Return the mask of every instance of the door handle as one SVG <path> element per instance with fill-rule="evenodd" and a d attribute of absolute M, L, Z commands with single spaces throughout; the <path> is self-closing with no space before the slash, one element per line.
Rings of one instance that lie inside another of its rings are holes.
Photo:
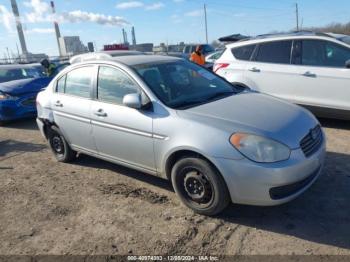
<path fill-rule="evenodd" d="M 255 67 L 248 69 L 249 71 L 254 72 L 260 72 L 261 70 Z"/>
<path fill-rule="evenodd" d="M 302 75 L 302 76 L 309 77 L 316 77 L 316 74 L 312 73 L 308 71 L 303 74 Z"/>
<path fill-rule="evenodd" d="M 94 114 L 97 116 L 102 117 L 107 117 L 107 113 L 104 112 L 103 109 L 101 109 L 97 110 Z"/>
<path fill-rule="evenodd" d="M 63 105 L 60 101 L 56 101 L 56 103 L 54 105 L 57 107 L 63 107 Z"/>

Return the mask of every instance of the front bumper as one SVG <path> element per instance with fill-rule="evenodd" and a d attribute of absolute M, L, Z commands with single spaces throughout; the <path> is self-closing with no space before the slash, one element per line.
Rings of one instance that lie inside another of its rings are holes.
<path fill-rule="evenodd" d="M 33 117 L 36 116 L 37 112 L 36 108 L 35 101 L 36 94 L 29 94 L 19 98 L 15 100 L 4 100 L 0 101 L 0 121 L 6 121 L 18 119 L 23 118 Z"/>
<path fill-rule="evenodd" d="M 316 152 L 309 157 L 305 157 L 301 149 L 292 150 L 291 155 L 289 160 L 276 163 L 256 163 L 247 159 L 237 160 L 218 158 L 211 159 L 223 176 L 226 182 L 233 203 L 255 205 L 268 206 L 281 204 L 289 201 L 297 197 L 310 187 L 317 179 L 322 172 L 326 151 L 325 138 L 322 144 Z"/>

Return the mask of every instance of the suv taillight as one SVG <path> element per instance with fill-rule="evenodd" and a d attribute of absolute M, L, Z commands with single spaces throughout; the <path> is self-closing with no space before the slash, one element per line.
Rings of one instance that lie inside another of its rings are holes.
<path fill-rule="evenodd" d="M 216 72 L 220 69 L 228 67 L 230 65 L 227 63 L 216 63 L 215 65 L 214 63 L 213 71 Z"/>

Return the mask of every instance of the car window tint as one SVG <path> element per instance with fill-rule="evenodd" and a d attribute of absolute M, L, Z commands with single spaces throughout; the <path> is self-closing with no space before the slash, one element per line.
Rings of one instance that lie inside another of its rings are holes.
<path fill-rule="evenodd" d="M 90 96 L 90 91 L 93 73 L 94 72 L 93 67 L 83 67 L 70 71 L 66 76 L 66 84 L 65 93 L 68 94 L 85 98 L 89 98 Z"/>
<path fill-rule="evenodd" d="M 232 53 L 236 59 L 243 60 L 250 60 L 252 54 L 256 46 L 257 45 L 248 45 L 244 46 L 238 47 L 231 49 Z"/>
<path fill-rule="evenodd" d="M 206 97 L 210 96 L 218 92 L 233 92 L 233 87 L 216 75 L 206 70 L 199 66 L 189 62 L 181 61 L 176 62 L 154 64 L 145 64 L 135 65 L 134 67 L 145 82 L 158 98 L 167 105 L 173 107 L 186 101 L 206 99 Z"/>
<path fill-rule="evenodd" d="M 204 45 L 202 46 L 203 50 L 203 53 L 210 53 L 215 51 L 212 46 L 208 45 Z"/>
<path fill-rule="evenodd" d="M 14 68 L 12 69 L 0 69 L 0 83 L 5 82 L 17 80 L 27 79 L 32 78 L 36 78 L 40 77 L 40 75 L 38 71 L 33 68 L 26 68 L 28 69 L 20 68 Z"/>
<path fill-rule="evenodd" d="M 122 104 L 123 99 L 125 95 L 135 93 L 139 93 L 139 88 L 126 74 L 119 70 L 111 67 L 101 66 L 99 70 L 98 79 L 98 93 L 97 95 L 99 100 L 113 103 Z"/>
<path fill-rule="evenodd" d="M 293 41 L 292 54 L 292 64 L 298 64 L 298 65 L 302 63 L 302 41 L 298 40 L 294 40 L 296 41 Z"/>
<path fill-rule="evenodd" d="M 61 77 L 57 82 L 57 84 L 56 91 L 59 93 L 64 93 L 65 89 L 66 76 Z"/>
<path fill-rule="evenodd" d="M 328 41 L 308 40 L 304 40 L 302 48 L 302 65 L 319 66 L 338 67 L 345 68 L 345 62 L 350 59 L 350 49 L 334 43 Z"/>
<path fill-rule="evenodd" d="M 255 60 L 261 62 L 274 63 L 285 64 L 289 64 L 290 62 L 290 57 L 292 41 L 275 41 L 277 42 L 272 42 L 264 43 L 259 45 L 259 49 Z"/>

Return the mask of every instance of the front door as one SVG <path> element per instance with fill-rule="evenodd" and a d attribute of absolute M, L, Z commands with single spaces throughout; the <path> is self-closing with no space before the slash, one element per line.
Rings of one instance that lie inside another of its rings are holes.
<path fill-rule="evenodd" d="M 298 71 L 296 75 L 295 90 L 296 102 L 300 104 L 322 107 L 346 110 L 350 110 L 350 105 L 349 101 L 350 97 L 350 70 L 345 67 L 346 61 L 350 59 L 350 49 L 336 43 L 324 40 L 304 40 L 298 42 L 300 52 L 294 56 L 296 56 L 295 61 Z"/>
<path fill-rule="evenodd" d="M 100 66 L 98 74 L 96 100 L 92 102 L 91 115 L 94 139 L 100 155 L 120 162 L 144 169 L 155 171 L 155 167 L 152 130 L 153 114 L 150 110 L 138 110 L 124 106 L 122 102 L 124 95 L 134 93 L 140 93 L 141 91 L 138 85 L 123 71 L 114 67 L 108 66 Z"/>

